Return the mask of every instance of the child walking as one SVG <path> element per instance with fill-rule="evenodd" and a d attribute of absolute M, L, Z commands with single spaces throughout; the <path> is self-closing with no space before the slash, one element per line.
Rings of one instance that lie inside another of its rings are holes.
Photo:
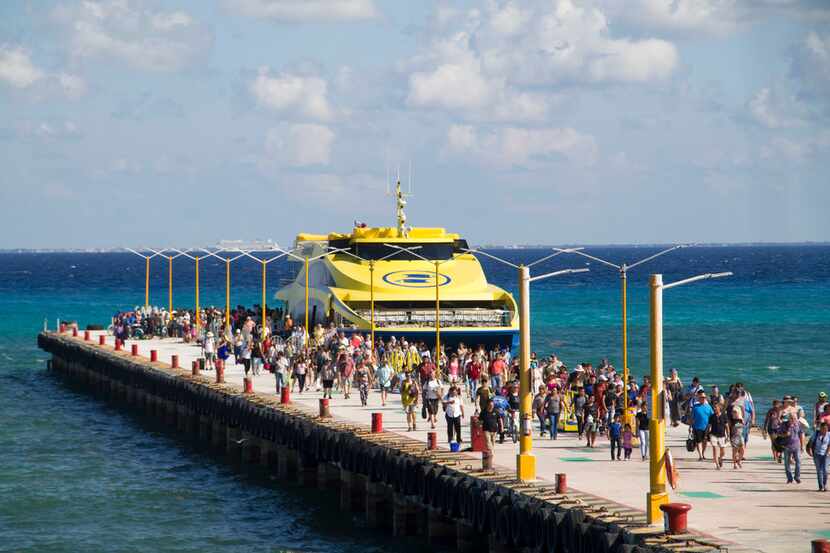
<path fill-rule="evenodd" d="M 622 433 L 622 442 L 625 460 L 630 460 L 632 449 L 633 434 L 632 429 L 630 424 L 625 424 L 624 429 Z"/>
<path fill-rule="evenodd" d="M 622 427 L 620 421 L 620 415 L 615 415 L 613 421 L 608 427 L 611 452 L 611 460 L 621 460 L 621 441 Z M 615 454 L 615 449 L 616 451 L 616 457 Z"/>

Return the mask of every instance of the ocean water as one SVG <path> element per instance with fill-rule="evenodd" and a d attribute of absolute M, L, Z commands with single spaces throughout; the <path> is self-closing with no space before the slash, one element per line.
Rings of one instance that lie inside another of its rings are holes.
<path fill-rule="evenodd" d="M 112 313 L 144 302 L 144 262 L 131 254 L 2 254 L 0 262 L 0 458 L 0 551 L 240 551 L 249 552 L 293 550 L 335 552 L 421 549 L 417 543 L 405 544 L 362 527 L 359 520 L 340 515 L 335 500 L 322 500 L 316 492 L 278 483 L 255 473 L 242 473 L 196 450 L 148 422 L 120 412 L 60 382 L 45 370 L 46 355 L 36 349 L 35 336 L 46 320 L 52 329 L 58 317 L 83 324 L 106 323 Z M 648 371 L 648 274 L 661 272 L 666 283 L 704 272 L 734 271 L 733 278 L 701 282 L 666 291 L 664 299 L 665 370 L 676 366 L 686 382 L 697 374 L 706 385 L 743 381 L 762 405 L 785 393 L 799 394 L 808 404 L 819 390 L 830 390 L 830 246 L 697 247 L 676 251 L 629 272 L 629 365 L 638 377 Z M 539 281 L 531 285 L 532 346 L 540 355 L 555 352 L 569 364 L 606 358 L 620 366 L 620 296 L 618 275 L 612 270 L 579 257 L 561 256 L 534 267 L 534 274 L 587 265 L 592 272 Z M 252 305 L 260 300 L 260 269 L 256 263 L 239 261 L 233 265 L 233 304 Z M 207 259 L 201 265 L 202 305 L 224 305 L 224 266 Z M 190 306 L 194 303 L 192 261 L 174 261 L 174 305 Z M 653 247 L 590 248 L 590 253 L 619 263 L 635 261 L 657 251 Z M 152 260 L 151 303 L 167 305 L 167 261 Z M 489 281 L 515 291 L 516 275 L 511 268 L 484 260 Z M 294 269 L 277 261 L 268 267 L 269 298 Z M 503 250 L 492 252 L 515 262 L 529 262 L 547 254 L 544 250 Z"/>

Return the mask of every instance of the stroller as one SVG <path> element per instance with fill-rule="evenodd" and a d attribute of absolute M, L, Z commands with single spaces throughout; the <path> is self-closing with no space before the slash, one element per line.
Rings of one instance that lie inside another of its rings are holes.
<path fill-rule="evenodd" d="M 503 422 L 502 427 L 503 431 L 499 433 L 499 443 L 503 443 L 505 438 L 505 434 L 509 435 L 515 444 L 518 440 L 518 436 L 517 419 L 518 413 L 510 408 L 508 401 L 504 396 L 498 395 L 493 398 L 494 407 L 496 412 Z"/>

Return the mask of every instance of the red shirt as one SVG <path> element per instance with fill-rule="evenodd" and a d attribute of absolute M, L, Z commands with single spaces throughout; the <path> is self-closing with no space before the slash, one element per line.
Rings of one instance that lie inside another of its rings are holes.
<path fill-rule="evenodd" d="M 474 362 L 469 364 L 468 374 L 471 379 L 477 380 L 480 378 L 481 374 L 482 367 L 480 363 Z"/>
<path fill-rule="evenodd" d="M 497 359 L 492 361 L 489 367 L 489 371 L 488 371 L 491 376 L 495 376 L 502 375 L 506 366 L 505 362 L 501 359 Z"/>

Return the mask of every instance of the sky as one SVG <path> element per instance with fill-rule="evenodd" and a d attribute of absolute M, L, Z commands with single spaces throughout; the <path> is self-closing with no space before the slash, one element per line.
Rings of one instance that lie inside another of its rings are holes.
<path fill-rule="evenodd" d="M 830 241 L 830 3 L 825 0 L 454 0 L 41 0 L 0 3 L 0 248 L 195 247 L 233 239 L 272 239 L 288 246 L 298 232 L 346 232 L 356 219 L 377 226 L 394 225 L 394 202 L 385 192 L 397 175 L 414 194 L 406 208 L 410 225 L 444 227 L 476 244 L 558 244 L 799 241 Z"/>

